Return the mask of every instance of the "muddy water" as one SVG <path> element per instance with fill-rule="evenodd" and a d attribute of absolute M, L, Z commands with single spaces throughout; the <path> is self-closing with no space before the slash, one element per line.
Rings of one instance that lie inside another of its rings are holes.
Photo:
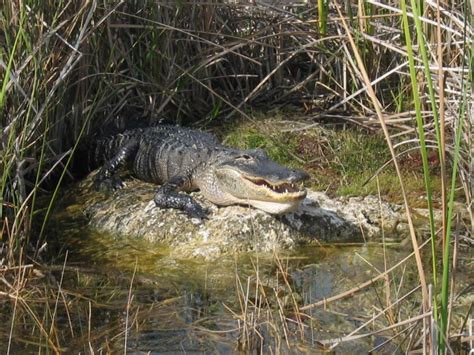
<path fill-rule="evenodd" d="M 356 334 L 366 334 L 419 314 L 421 297 L 419 289 L 394 307 L 391 313 L 371 321 L 372 317 L 417 286 L 418 276 L 412 260 L 404 263 L 384 279 L 346 297 L 302 311 L 303 307 L 350 290 L 378 275 L 407 256 L 410 250 L 399 245 L 385 246 L 377 245 L 325 246 L 309 247 L 278 254 L 250 254 L 228 255 L 211 262 L 197 259 L 173 259 L 168 248 L 135 239 L 120 238 L 92 232 L 77 222 L 57 224 L 51 231 L 49 252 L 57 257 L 56 266 L 43 270 L 50 282 L 51 305 L 55 305 L 55 317 L 51 316 L 53 307 L 49 306 L 49 312 L 38 310 L 38 314 L 50 314 L 42 317 L 46 329 L 55 329 L 55 340 L 63 353 L 122 352 L 125 346 L 129 353 L 218 353 L 247 352 L 318 353 L 326 351 L 333 340 L 347 335 L 366 322 L 370 324 Z M 340 343 L 332 352 L 337 353 L 365 353 L 375 348 L 382 353 L 402 353 L 409 342 L 416 338 L 420 327 L 415 324 Z M 16 324 L 13 330 L 12 348 L 15 352 L 32 351 L 51 347 L 48 343 L 33 336 L 29 326 Z M 4 353 L 5 343 L 0 348 L 0 352 Z M 390 341 L 396 333 L 402 334 Z"/>
<path fill-rule="evenodd" d="M 299 314 L 299 308 L 348 290 L 383 272 L 385 262 L 389 268 L 409 253 L 404 248 L 359 245 L 307 247 L 285 253 L 273 254 L 245 254 L 225 256 L 211 262 L 195 259 L 182 260 L 171 258 L 166 248 L 140 240 L 115 239 L 111 236 L 94 233 L 74 225 L 55 231 L 58 238 L 56 245 L 61 246 L 60 256 L 67 252 L 66 264 L 77 269 L 67 270 L 64 287 L 73 289 L 94 301 L 90 317 L 82 316 L 81 337 L 68 345 L 68 350 L 78 351 L 90 342 L 94 349 L 123 349 L 125 342 L 125 329 L 128 324 L 127 347 L 131 352 L 220 352 L 257 350 L 316 352 L 324 350 L 322 341 L 339 337 L 349 333 L 387 305 L 385 293 L 390 292 L 392 299 L 412 289 L 417 280 L 414 268 L 409 262 L 385 283 L 379 282 L 352 296 Z M 357 350 L 366 352 L 389 338 L 384 335 L 341 343 L 337 351 Z M 385 317 L 373 322 L 381 328 L 388 324 Z M 417 301 L 407 306 L 407 313 L 417 308 Z M 392 342 L 385 348 L 395 350 L 396 343 Z M 71 332 L 63 321 L 64 333 Z M 363 332 L 374 330 L 372 325 Z"/>

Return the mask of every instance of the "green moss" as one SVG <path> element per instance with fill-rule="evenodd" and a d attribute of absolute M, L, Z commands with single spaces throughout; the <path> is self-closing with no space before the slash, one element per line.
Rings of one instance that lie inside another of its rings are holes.
<path fill-rule="evenodd" d="M 272 132 L 263 128 L 259 129 L 251 125 L 244 125 L 228 132 L 224 140 L 225 144 L 242 149 L 249 149 L 260 148 L 265 149 L 271 158 L 281 164 L 289 166 L 295 166 L 297 165 L 294 158 L 291 153 L 295 148 L 295 142 L 289 137 L 285 138 L 282 134 L 277 131 Z"/>

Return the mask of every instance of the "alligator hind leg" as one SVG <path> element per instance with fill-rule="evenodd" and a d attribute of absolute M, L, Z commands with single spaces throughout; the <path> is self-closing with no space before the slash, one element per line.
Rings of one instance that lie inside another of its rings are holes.
<path fill-rule="evenodd" d="M 128 161 L 132 157 L 136 154 L 139 145 L 138 141 L 134 140 L 129 142 L 121 148 L 115 156 L 104 164 L 97 174 L 94 179 L 94 188 L 97 190 L 105 189 L 109 191 L 119 189 L 123 187 L 123 183 L 120 178 L 114 175 L 116 171 Z"/>
<path fill-rule="evenodd" d="M 154 197 L 155 205 L 161 208 L 173 208 L 182 210 L 191 217 L 202 219 L 207 217 L 208 211 L 199 204 L 189 195 L 179 193 L 179 191 L 190 185 L 189 177 L 184 176 L 177 176 L 172 178 L 161 186 L 157 191 Z"/>

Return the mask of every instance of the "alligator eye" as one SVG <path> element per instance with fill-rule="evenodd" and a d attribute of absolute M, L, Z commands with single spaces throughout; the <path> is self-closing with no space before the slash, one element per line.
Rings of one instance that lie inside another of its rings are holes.
<path fill-rule="evenodd" d="M 249 160 L 253 159 L 250 155 L 244 154 L 245 155 L 241 155 L 239 158 L 247 160 Z"/>

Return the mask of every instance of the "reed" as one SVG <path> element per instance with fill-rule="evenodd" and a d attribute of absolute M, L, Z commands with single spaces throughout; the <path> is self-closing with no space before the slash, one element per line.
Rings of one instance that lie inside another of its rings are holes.
<path fill-rule="evenodd" d="M 319 31 L 322 36 L 326 35 L 327 31 L 328 10 L 328 1 L 326 0 L 318 0 L 317 4 L 318 8 L 318 12 L 319 18 L 318 16 L 319 24 Z"/>
<path fill-rule="evenodd" d="M 430 214 L 430 223 L 432 246 L 432 267 L 434 291 L 433 304 L 434 319 L 439 323 L 440 335 L 438 339 L 438 353 L 445 353 L 446 343 L 449 338 L 448 319 L 450 315 L 450 308 L 448 307 L 450 271 L 451 267 L 450 253 L 452 229 L 454 193 L 458 179 L 457 171 L 459 162 L 460 146 L 460 137 L 464 129 L 466 117 L 464 113 L 466 88 L 461 84 L 461 97 L 459 103 L 459 117 L 454 127 L 455 134 L 453 143 L 454 149 L 452 171 L 450 182 L 449 200 L 447 201 L 445 191 L 447 178 L 446 165 L 446 136 L 444 118 L 445 114 L 444 71 L 441 67 L 443 63 L 443 54 L 438 55 L 438 75 L 440 79 L 438 87 L 439 106 L 436 105 L 435 89 L 426 51 L 425 35 L 422 30 L 420 18 L 421 14 L 415 1 L 411 1 L 412 10 L 415 21 L 418 44 L 423 61 L 423 65 L 431 106 L 441 169 L 442 191 L 443 226 L 442 233 L 443 246 L 442 255 L 442 286 L 440 291 L 438 284 L 438 272 L 436 267 L 438 258 L 435 239 L 436 234 L 433 213 L 432 192 L 430 186 L 431 177 L 428 166 L 427 149 L 425 142 L 425 132 L 422 119 L 419 92 L 414 61 L 415 57 L 412 48 L 406 6 L 404 1 L 402 1 L 403 20 L 407 46 L 413 96 L 417 120 L 418 134 L 423 162 L 423 171 Z M 441 10 L 439 4 L 433 9 L 438 15 L 436 44 L 438 52 L 443 50 L 444 42 L 441 33 L 441 24 L 439 15 Z M 438 294 L 441 298 L 440 317 L 438 320 Z M 461 75 L 461 83 L 465 83 L 464 75 Z M 437 117 L 442 117 L 441 124 Z"/>

